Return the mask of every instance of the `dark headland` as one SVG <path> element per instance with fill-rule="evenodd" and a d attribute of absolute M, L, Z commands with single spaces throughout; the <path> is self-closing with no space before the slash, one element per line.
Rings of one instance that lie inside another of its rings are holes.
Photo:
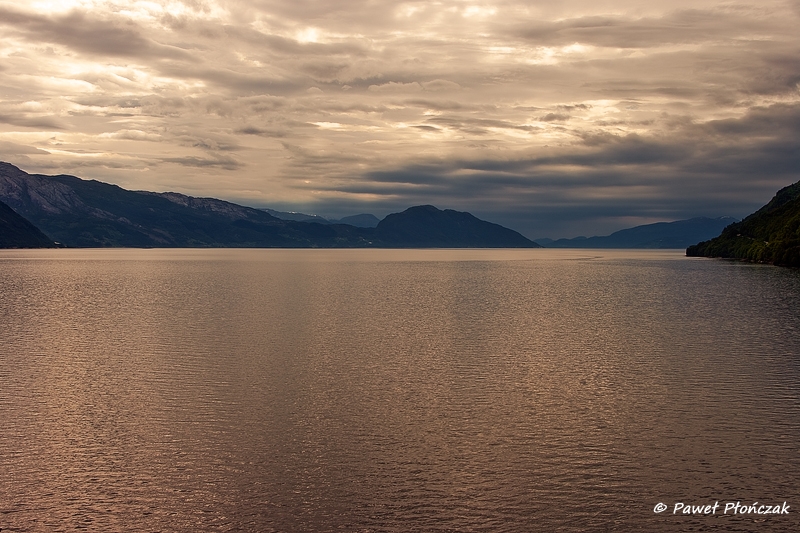
<path fill-rule="evenodd" d="M 784 266 L 800 267 L 800 181 L 778 191 L 771 201 L 759 210 L 739 222 L 726 227 L 718 237 L 687 247 L 686 256 L 730 258 Z"/>

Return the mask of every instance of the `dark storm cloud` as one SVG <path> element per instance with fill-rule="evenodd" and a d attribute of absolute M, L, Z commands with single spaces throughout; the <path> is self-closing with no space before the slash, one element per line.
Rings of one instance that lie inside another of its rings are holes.
<path fill-rule="evenodd" d="M 741 88 L 746 93 L 757 95 L 768 95 L 797 94 L 800 77 L 800 46 L 779 46 L 774 43 L 759 43 L 752 46 L 752 56 L 744 58 L 736 70 L 740 70 Z"/>
<path fill-rule="evenodd" d="M 503 221 L 533 237 L 545 228 L 590 221 L 594 227 L 603 228 L 603 219 L 625 216 L 629 218 L 678 217 L 733 215 L 741 218 L 761 205 L 779 188 L 800 178 L 800 105 L 778 105 L 753 109 L 742 118 L 721 120 L 700 124 L 686 123 L 669 136 L 643 137 L 639 135 L 587 137 L 580 154 L 572 148 L 559 155 L 513 160 L 462 160 L 410 165 L 390 171 L 372 172 L 365 181 L 338 188 L 354 194 L 379 194 L 395 198 L 397 206 L 435 200 L 449 206 L 472 205 L 470 199 L 480 199 L 482 212 L 491 219 Z M 507 197 L 517 197 L 525 209 L 509 208 Z"/>

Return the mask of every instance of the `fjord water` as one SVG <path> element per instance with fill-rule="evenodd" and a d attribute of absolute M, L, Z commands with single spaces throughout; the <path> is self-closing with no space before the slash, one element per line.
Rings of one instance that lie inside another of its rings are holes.
<path fill-rule="evenodd" d="M 502 531 L 799 531 L 800 523 L 800 271 L 734 262 L 684 258 L 681 251 L 535 250 L 48 250 L 0 252 L 0 527 L 4 531 L 252 531 L 308 532 Z M 791 505 L 788 515 L 722 515 L 725 502 Z M 721 502 L 715 515 L 673 515 L 675 503 L 710 504 Z M 669 509 L 655 514 L 660 501 Z"/>

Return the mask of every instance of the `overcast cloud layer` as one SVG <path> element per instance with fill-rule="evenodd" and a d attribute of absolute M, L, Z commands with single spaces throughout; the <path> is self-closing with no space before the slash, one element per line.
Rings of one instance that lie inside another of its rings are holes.
<path fill-rule="evenodd" d="M 800 178 L 800 1 L 709 1 L 631 2 L 626 0 L 513 2 L 426 1 L 190 0 L 168 1 L 0 1 L 0 158 L 33 173 L 68 173 L 139 189 L 218 197 L 244 204 L 338 216 L 367 212 L 380 216 L 422 203 L 468 211 L 536 238 L 604 234 L 641 223 L 701 216 L 744 216 L 764 204 L 778 189 Z"/>

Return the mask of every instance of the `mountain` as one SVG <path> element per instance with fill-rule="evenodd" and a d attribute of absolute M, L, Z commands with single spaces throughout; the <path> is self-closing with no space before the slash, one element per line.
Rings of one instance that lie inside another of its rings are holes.
<path fill-rule="evenodd" d="M 115 185 L 65 175 L 51 176 L 29 174 L 7 163 L 0 163 L 0 199 L 56 240 L 69 247 L 103 247 L 107 246 L 152 247 L 345 247 L 370 245 L 358 228 L 344 225 L 326 226 L 314 223 L 283 221 L 262 211 L 211 198 L 196 198 L 176 193 L 158 193 L 125 190 Z"/>
<path fill-rule="evenodd" d="M 780 190 L 768 204 L 739 222 L 731 225 L 724 230 L 719 237 L 687 247 L 686 256 L 696 256 L 733 258 L 778 265 L 800 267 L 800 181 Z"/>
<path fill-rule="evenodd" d="M 376 228 L 380 221 L 375 215 L 364 213 L 366 214 L 358 214 L 344 217 L 336 221 L 336 223 L 347 224 L 358 227 L 367 228 Z"/>
<path fill-rule="evenodd" d="M 318 215 L 312 215 L 296 212 L 284 212 L 262 207 L 261 210 L 266 212 L 275 217 L 283 220 L 287 220 L 307 222 L 316 222 L 322 224 L 345 224 L 357 227 L 366 228 L 375 228 L 381 220 L 371 214 L 360 214 L 348 216 L 338 219 L 327 219 Z"/>
<path fill-rule="evenodd" d="M 322 224 L 331 224 L 332 221 L 318 215 L 311 215 L 295 212 L 284 212 L 262 207 L 260 210 L 264 211 L 276 218 L 284 220 L 307 222 L 316 222 Z"/>
<path fill-rule="evenodd" d="M 262 210 L 251 208 L 212 198 L 196 198 L 173 192 L 163 193 L 125 190 L 115 185 L 66 175 L 48 176 L 27 173 L 10 164 L 0 162 L 0 199 L 52 238 L 70 247 L 290 247 L 525 247 L 538 246 L 512 230 L 476 218 L 469 214 L 449 210 L 441 211 L 431 206 L 416 207 L 388 217 L 375 228 L 336 223 L 323 224 L 279 219 Z"/>
<path fill-rule="evenodd" d="M 0 201 L 0 248 L 48 248 L 57 246 L 54 242 L 27 220 L 18 214 L 6 204 Z"/>
<path fill-rule="evenodd" d="M 380 221 L 375 230 L 379 241 L 392 243 L 398 247 L 515 247 L 536 248 L 541 247 L 517 232 L 496 224 L 480 220 L 469 213 L 450 210 L 440 210 L 430 204 L 410 208 L 400 213 L 390 214 Z"/>
<path fill-rule="evenodd" d="M 699 217 L 671 222 L 662 222 L 638 226 L 618 231 L 607 236 L 583 237 L 578 237 L 571 239 L 561 239 L 544 244 L 544 239 L 536 240 L 547 247 L 560 248 L 631 248 L 670 249 L 685 248 L 690 244 L 719 235 L 722 230 L 736 220 L 731 217 L 722 217 L 716 218 Z"/>

